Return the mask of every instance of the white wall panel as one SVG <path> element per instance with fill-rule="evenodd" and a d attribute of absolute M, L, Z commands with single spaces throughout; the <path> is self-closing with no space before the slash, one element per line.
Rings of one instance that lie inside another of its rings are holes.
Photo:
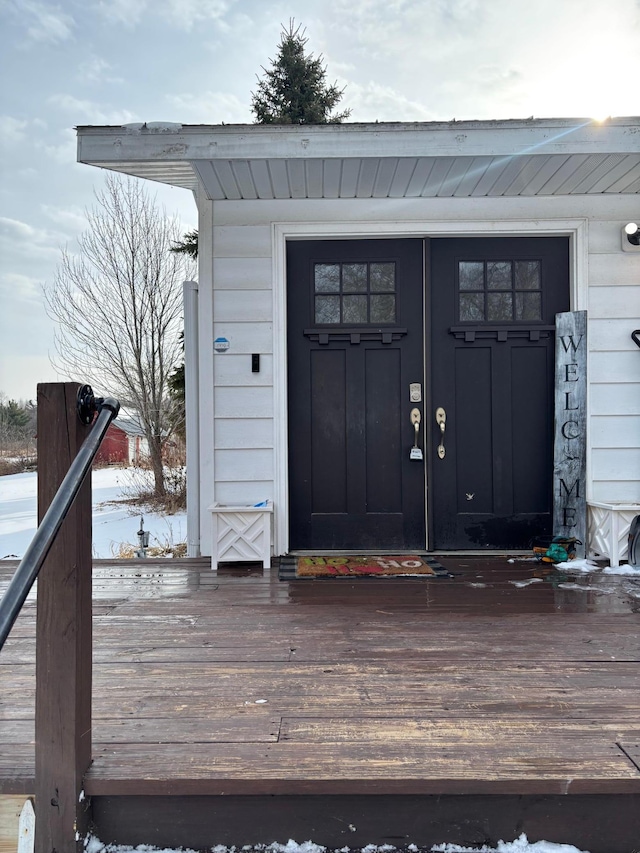
<path fill-rule="evenodd" d="M 366 221 L 401 221 L 473 219 L 483 220 L 490 219 L 583 218 L 589 215 L 594 223 L 599 220 L 617 222 L 620 228 L 629 221 L 636 221 L 638 214 L 638 202 L 635 196 L 603 196 L 586 198 L 582 196 L 554 197 L 447 198 L 357 199 L 266 200 L 254 202 L 217 201 L 215 208 L 215 224 L 220 230 L 238 225 L 247 235 L 253 227 L 263 227 L 272 222 L 348 222 L 353 220 Z M 223 234 L 222 251 L 215 254 L 242 256 L 242 252 L 227 252 L 228 247 L 241 245 L 238 235 Z M 614 254 L 621 250 L 619 236 L 607 249 Z M 246 254 L 251 256 L 268 255 L 270 250 L 260 253 L 251 248 Z M 421 187 L 427 178 L 423 174 Z"/>
<path fill-rule="evenodd" d="M 617 255 L 621 249 L 621 233 L 622 227 L 628 222 L 622 217 L 616 216 L 615 218 L 609 219 L 600 219 L 592 220 L 589 227 L 589 245 L 591 254 L 613 254 Z M 635 217 L 631 218 L 635 221 Z"/>
<path fill-rule="evenodd" d="M 273 451 L 269 449 L 221 449 L 216 451 L 216 482 L 235 482 L 255 480 L 268 481 L 273 478 Z"/>
<path fill-rule="evenodd" d="M 589 496 L 593 501 L 627 503 L 636 503 L 640 502 L 640 486 L 638 481 L 607 481 L 604 480 L 592 482 L 592 490 Z"/>
<path fill-rule="evenodd" d="M 592 446 L 600 448 L 637 448 L 640 444 L 640 415 L 603 415 L 591 417 L 589 431 Z"/>
<path fill-rule="evenodd" d="M 623 415 L 640 414 L 640 383 L 631 384 L 612 384 L 605 382 L 592 384 L 590 390 L 590 410 L 592 415 L 603 415 L 618 414 Z"/>
<path fill-rule="evenodd" d="M 225 257 L 269 257 L 271 252 L 271 235 L 269 225 L 262 224 L 257 226 L 248 225 L 230 226 L 222 226 L 214 225 L 214 252 L 216 258 Z M 250 203 L 244 203 L 251 207 Z"/>
<path fill-rule="evenodd" d="M 591 319 L 598 318 L 627 319 L 632 325 L 638 317 L 638 312 L 634 308 L 633 301 L 638 299 L 639 293 L 625 286 L 610 285 L 605 287 L 599 286 L 589 287 L 589 315 Z"/>
<path fill-rule="evenodd" d="M 640 472 L 640 448 L 595 448 L 592 453 L 592 479 L 597 480 L 620 481 L 638 481 L 638 472 Z"/>
<path fill-rule="evenodd" d="M 214 380 L 217 386 L 273 386 L 273 357 L 269 355 L 260 355 L 260 371 L 255 373 L 251 369 L 251 354 L 233 354 L 229 351 L 217 354 L 214 360 Z"/>
<path fill-rule="evenodd" d="M 589 364 L 589 377 L 592 382 L 628 383 L 640 382 L 640 351 L 630 352 L 599 352 L 591 353 Z"/>
<path fill-rule="evenodd" d="M 263 322 L 272 320 L 273 301 L 271 291 L 259 290 L 255 291 L 247 290 L 217 290 L 214 284 L 214 294 L 213 309 L 216 322 L 223 323 L 228 321 L 245 322 L 250 321 Z"/>
<path fill-rule="evenodd" d="M 619 240 L 614 254 L 594 254 L 590 256 L 589 265 L 589 280 L 590 286 L 609 286 L 614 284 L 618 287 L 623 286 L 640 286 L 640 253 L 626 253 L 622 251 Z M 632 294 L 628 294 L 628 299 L 633 299 Z"/>
<path fill-rule="evenodd" d="M 271 418 L 273 414 L 273 389 L 268 387 L 239 387 L 216 387 L 214 391 L 215 411 L 216 417 L 261 418 Z"/>
<path fill-rule="evenodd" d="M 216 499 L 219 503 L 227 505 L 253 505 L 264 500 L 272 499 L 273 493 L 273 485 L 271 481 L 256 481 L 236 482 L 220 482 L 216 488 Z"/>
<path fill-rule="evenodd" d="M 215 439 L 216 447 L 222 449 L 273 448 L 273 420 L 265 418 L 224 418 L 216 417 L 215 422 Z"/>
<path fill-rule="evenodd" d="M 272 323 L 268 322 L 259 323 L 218 322 L 214 324 L 214 339 L 218 337 L 226 337 L 230 343 L 230 348 L 224 355 L 243 353 L 271 353 L 273 346 L 273 328 Z M 211 350 L 213 346 L 211 341 Z"/>
<path fill-rule="evenodd" d="M 254 290 L 272 290 L 272 268 L 270 258 L 249 258 L 245 257 L 223 258 L 214 258 L 213 271 L 216 290 L 237 290 L 241 289 Z"/>
<path fill-rule="evenodd" d="M 636 326 L 633 318 L 617 319 L 599 319 L 591 317 L 588 328 L 588 338 L 590 352 L 625 351 L 633 352 L 640 355 L 638 348 L 631 337 L 631 332 Z M 636 322 L 640 326 L 640 318 L 636 318 Z"/>

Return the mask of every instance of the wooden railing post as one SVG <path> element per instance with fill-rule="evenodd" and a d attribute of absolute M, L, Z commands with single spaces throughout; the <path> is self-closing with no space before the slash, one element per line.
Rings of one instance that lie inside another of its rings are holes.
<path fill-rule="evenodd" d="M 81 850 L 88 819 L 87 804 L 81 796 L 83 777 L 91 761 L 91 681 L 92 645 L 91 578 L 92 572 L 91 487 L 89 474 L 79 492 L 42 567 L 37 586 L 36 691 L 35 731 L 36 739 L 35 782 L 36 808 L 36 853 L 76 853 Z M 38 488 L 38 516 L 40 522 L 90 428 L 83 424 L 77 414 L 77 393 L 79 386 L 75 383 L 38 384 L 37 402 Z"/>

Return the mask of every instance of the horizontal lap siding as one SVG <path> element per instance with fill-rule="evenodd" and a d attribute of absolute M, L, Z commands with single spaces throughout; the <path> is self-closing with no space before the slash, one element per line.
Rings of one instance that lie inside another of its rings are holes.
<path fill-rule="evenodd" d="M 640 500 L 639 486 L 640 408 L 640 354 L 629 333 L 640 326 L 640 255 L 621 251 L 621 227 L 637 217 L 637 199 L 632 196 L 464 199 L 456 198 L 389 200 L 379 199 L 215 202 L 214 207 L 214 337 L 225 337 L 231 342 L 228 352 L 214 355 L 215 394 L 216 500 L 225 503 L 251 503 L 273 496 L 274 401 L 273 370 L 272 222 L 299 222 L 334 223 L 337 234 L 358 222 L 451 222 L 453 230 L 457 220 L 477 220 L 481 231 L 495 222 L 499 231 L 505 219 L 526 221 L 581 218 L 592 212 L 588 225 L 589 255 L 587 271 L 589 324 L 590 497 L 601 500 L 624 501 Z M 251 353 L 260 353 L 260 373 L 251 373 Z"/>
<path fill-rule="evenodd" d="M 621 246 L 621 230 L 623 225 L 633 217 L 620 210 L 619 214 L 606 219 L 591 221 L 589 227 L 589 351 L 590 403 L 589 436 L 591 451 L 591 497 L 595 500 L 615 502 L 640 502 L 640 352 L 631 337 L 631 332 L 640 326 L 640 254 L 623 252 Z M 626 204 L 638 202 L 632 198 L 623 200 Z"/>
<path fill-rule="evenodd" d="M 222 226 L 214 225 L 214 294 L 213 298 L 214 338 L 225 337 L 229 342 L 229 350 L 214 354 L 214 379 L 215 495 L 218 502 L 226 504 L 253 504 L 273 497 L 273 344 L 271 230 L 270 225 L 244 226 Z M 260 371 L 252 372 L 251 354 L 260 355 Z"/>

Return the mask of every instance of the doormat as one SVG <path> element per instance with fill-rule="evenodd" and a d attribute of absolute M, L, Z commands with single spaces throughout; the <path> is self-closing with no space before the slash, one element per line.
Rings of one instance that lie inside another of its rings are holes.
<path fill-rule="evenodd" d="M 438 561 L 431 557 L 422 555 L 377 556 L 328 555 L 324 556 L 293 556 L 280 558 L 279 580 L 353 578 L 362 577 L 385 578 L 446 578 L 452 576 Z"/>

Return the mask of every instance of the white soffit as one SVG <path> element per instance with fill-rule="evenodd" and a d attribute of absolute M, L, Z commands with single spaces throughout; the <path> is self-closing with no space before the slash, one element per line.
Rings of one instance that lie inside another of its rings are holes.
<path fill-rule="evenodd" d="M 200 183 L 212 200 L 271 199 L 475 197 L 640 193 L 640 119 L 610 119 L 605 124 L 569 119 L 494 122 L 289 126 L 173 126 L 169 129 L 78 127 L 78 161 L 192 190 Z"/>

